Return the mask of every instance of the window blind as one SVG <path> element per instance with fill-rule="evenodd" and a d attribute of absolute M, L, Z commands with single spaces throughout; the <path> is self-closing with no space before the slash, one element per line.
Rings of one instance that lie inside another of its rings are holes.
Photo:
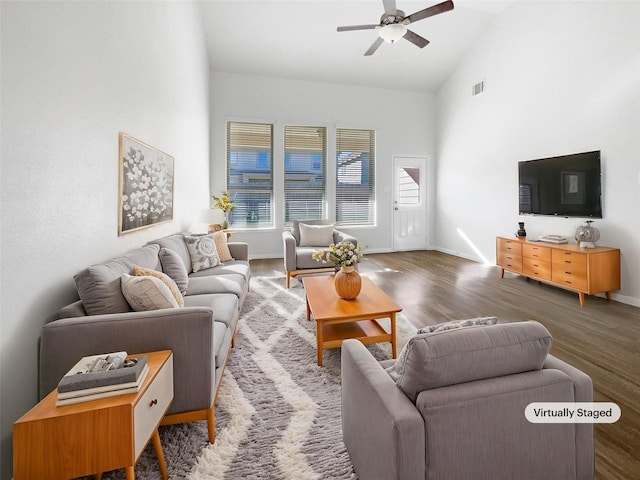
<path fill-rule="evenodd" d="M 375 221 L 375 132 L 371 130 L 345 129 L 336 129 L 336 224 L 349 224 L 372 225 Z"/>
<path fill-rule="evenodd" d="M 284 126 L 284 150 L 285 160 L 284 164 L 285 186 L 285 222 L 288 223 L 294 220 L 301 220 L 322 219 L 326 217 L 326 127 L 297 126 Z"/>
<path fill-rule="evenodd" d="M 272 210 L 273 188 L 273 125 L 267 124 L 236 122 L 227 122 L 227 189 L 235 207 L 229 216 L 230 225 L 236 227 L 254 227 L 271 226 L 273 222 Z"/>

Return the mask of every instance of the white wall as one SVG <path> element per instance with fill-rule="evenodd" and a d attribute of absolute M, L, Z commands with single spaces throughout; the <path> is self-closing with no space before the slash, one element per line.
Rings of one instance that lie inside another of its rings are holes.
<path fill-rule="evenodd" d="M 495 235 L 512 235 L 522 220 L 530 237 L 553 233 L 572 237 L 583 219 L 518 216 L 517 161 L 595 150 L 602 150 L 603 190 L 603 219 L 595 222 L 601 233 L 600 245 L 620 247 L 622 258 L 621 288 L 613 298 L 640 306 L 640 243 L 638 239 L 640 196 L 640 40 L 640 5 L 636 2 L 554 2 L 516 2 L 503 13 L 443 86 L 437 97 L 438 146 L 437 163 L 436 219 L 432 243 L 442 250 L 477 259 L 495 260 Z M 486 93 L 471 97 L 471 86 L 482 79 L 486 81 Z"/>
<path fill-rule="evenodd" d="M 62 306 L 76 298 L 73 275 L 86 266 L 144 244 L 148 240 L 183 229 L 191 224 L 195 210 L 208 208 L 209 184 L 208 66 L 198 14 L 192 5 L 176 2 L 1 2 L 1 101 L 2 127 L 1 164 L 2 226 L 1 249 L 1 407 L 2 479 L 10 478 L 12 468 L 11 435 L 13 421 L 37 403 L 37 375 L 38 341 L 42 325 Z M 121 130 L 175 156 L 174 221 L 118 237 L 118 134 Z"/>
<path fill-rule="evenodd" d="M 435 153 L 434 134 L 435 130 L 434 117 L 435 101 L 432 95 L 371 88 L 241 75 L 215 72 L 211 74 L 211 160 L 212 170 L 211 191 L 216 194 L 226 188 L 226 124 L 227 120 L 270 122 L 274 124 L 274 172 L 283 171 L 283 126 L 288 125 L 327 126 L 328 151 L 328 179 L 335 177 L 335 128 L 375 129 L 376 133 L 376 201 L 377 223 L 376 227 L 343 228 L 347 232 L 353 234 L 368 252 L 391 250 L 392 174 L 392 156 L 396 154 L 417 155 L 433 158 Z M 233 240 L 250 241 L 252 258 L 282 257 L 283 205 L 283 177 L 276 174 L 274 181 L 276 199 L 275 229 L 233 233 Z"/>

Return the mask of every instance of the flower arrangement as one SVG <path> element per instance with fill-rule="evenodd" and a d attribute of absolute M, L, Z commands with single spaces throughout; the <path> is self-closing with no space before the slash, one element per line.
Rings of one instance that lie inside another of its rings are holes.
<path fill-rule="evenodd" d="M 313 253 L 312 258 L 316 261 L 324 263 L 332 263 L 339 267 L 352 266 L 359 262 L 363 256 L 360 246 L 356 247 L 352 242 L 347 241 L 336 244 L 331 244 L 327 249 L 319 250 Z"/>
<path fill-rule="evenodd" d="M 235 208 L 234 203 L 230 200 L 229 195 L 227 191 L 223 191 L 220 196 L 213 195 L 212 197 L 215 203 L 215 207 L 221 210 L 226 214 Z"/>

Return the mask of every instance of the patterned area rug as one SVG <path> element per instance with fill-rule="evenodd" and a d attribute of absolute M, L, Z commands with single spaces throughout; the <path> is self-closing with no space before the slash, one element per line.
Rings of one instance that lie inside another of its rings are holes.
<path fill-rule="evenodd" d="M 270 479 L 357 479 L 342 440 L 340 409 L 340 349 L 324 350 L 323 367 L 316 365 L 315 323 L 306 321 L 304 291 L 300 282 L 292 282 L 292 288 L 284 290 L 284 276 L 253 278 L 238 326 L 237 341 L 225 371 L 216 407 L 216 442 L 212 445 L 207 442 L 206 422 L 160 427 L 161 441 L 171 479 L 184 478 L 191 480 Z M 158 479 L 159 471 L 153 450 L 149 445 L 136 466 L 136 479 Z M 400 313 L 397 320 L 398 352 L 416 330 Z M 389 343 L 368 346 L 374 356 L 380 360 L 392 357 Z M 105 479 L 118 480 L 124 477 L 123 471 L 115 471 L 104 475 Z"/>

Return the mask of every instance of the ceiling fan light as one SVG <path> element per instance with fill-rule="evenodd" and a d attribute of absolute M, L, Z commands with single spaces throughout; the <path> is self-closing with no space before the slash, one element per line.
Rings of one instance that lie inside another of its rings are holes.
<path fill-rule="evenodd" d="M 390 43 L 394 43 L 400 39 L 406 34 L 407 30 L 407 25 L 395 23 L 393 24 L 386 25 L 379 30 L 379 35 L 385 42 Z"/>

